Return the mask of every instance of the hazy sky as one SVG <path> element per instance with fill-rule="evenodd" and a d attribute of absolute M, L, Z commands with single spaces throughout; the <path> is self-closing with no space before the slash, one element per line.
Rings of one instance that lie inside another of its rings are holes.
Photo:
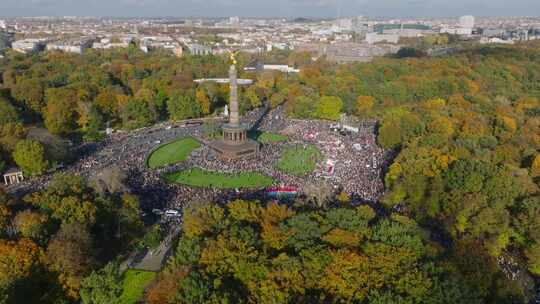
<path fill-rule="evenodd" d="M 0 16 L 61 16 L 65 15 L 86 16 L 187 16 L 254 16 L 269 17 L 274 16 L 295 17 L 299 16 L 314 17 L 329 17 L 361 15 L 390 17 L 395 16 L 433 17 L 450 16 L 458 16 L 468 14 L 479 16 L 540 16 L 540 0 L 364 0 L 0 0 Z"/>

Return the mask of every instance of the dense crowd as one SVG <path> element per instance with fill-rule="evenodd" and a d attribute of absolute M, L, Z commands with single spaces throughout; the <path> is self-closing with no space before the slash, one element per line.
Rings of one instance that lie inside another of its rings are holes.
<path fill-rule="evenodd" d="M 286 118 L 280 108 L 267 114 L 260 125 L 259 131 L 278 132 L 286 135 L 290 138 L 287 142 L 269 143 L 262 146 L 258 155 L 254 158 L 234 160 L 223 160 L 218 157 L 206 146 L 193 153 L 185 164 L 189 167 L 194 166 L 209 170 L 231 173 L 238 172 L 258 172 L 268 175 L 283 186 L 294 186 L 300 189 L 307 183 L 314 184 L 322 182 L 331 184 L 335 189 L 341 189 L 351 195 L 369 201 L 378 201 L 384 189 L 381 176 L 387 165 L 388 155 L 376 145 L 375 123 L 363 124 L 356 133 L 352 132 L 343 135 L 331 129 L 331 123 L 320 121 L 291 120 Z M 275 165 L 278 161 L 285 145 L 314 144 L 322 153 L 324 157 L 315 171 L 304 177 L 297 177 L 285 174 L 277 170 Z M 330 174 L 328 162 L 334 164 Z"/>
<path fill-rule="evenodd" d="M 333 130 L 330 122 L 298 120 L 288 119 L 281 108 L 270 111 L 265 106 L 246 114 L 243 118 L 243 123 L 250 127 L 256 127 L 260 131 L 279 133 L 289 136 L 286 142 L 267 143 L 261 146 L 260 153 L 253 158 L 234 160 L 224 160 L 217 157 L 206 144 L 202 125 L 187 126 L 182 124 L 164 124 L 129 132 L 117 132 L 108 136 L 105 141 L 98 144 L 85 144 L 78 148 L 78 154 L 83 155 L 80 160 L 64 168 L 65 172 L 95 179 L 107 168 L 116 167 L 124 173 L 126 178 L 124 182 L 132 193 L 140 195 L 143 210 L 148 213 L 155 209 L 180 209 L 188 202 L 219 201 L 224 202 L 240 196 L 254 198 L 264 195 L 264 191 L 245 191 L 241 189 L 227 190 L 219 189 L 197 188 L 165 182 L 161 177 L 163 173 L 172 172 L 197 167 L 204 169 L 229 173 L 248 172 L 258 172 L 272 177 L 281 186 L 296 186 L 301 192 L 304 185 L 322 183 L 329 184 L 335 189 L 367 201 L 378 201 L 383 191 L 382 176 L 388 157 L 376 144 L 375 123 L 367 123 L 360 127 L 358 132 L 342 134 Z M 324 158 L 318 165 L 315 171 L 304 177 L 292 176 L 279 171 L 275 166 L 286 145 L 314 144 L 321 152 Z M 198 139 L 203 143 L 202 147 L 194 151 L 185 162 L 154 170 L 146 167 L 146 159 L 152 151 L 163 144 L 185 136 L 191 136 Z M 13 189 L 27 191 L 41 189 L 47 185 L 50 175 L 39 178 L 31 179 Z M 181 219 L 169 218 L 168 222 L 174 224 Z"/>

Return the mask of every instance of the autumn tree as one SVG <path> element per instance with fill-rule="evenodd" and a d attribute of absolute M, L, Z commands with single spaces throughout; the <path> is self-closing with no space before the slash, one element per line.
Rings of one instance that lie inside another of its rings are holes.
<path fill-rule="evenodd" d="M 45 125 L 50 132 L 54 134 L 60 134 L 65 135 L 74 131 L 77 127 L 77 105 L 79 101 L 79 98 L 76 90 L 65 88 L 56 88 L 47 90 L 45 94 L 46 104 L 43 115 L 45 121 Z"/>
<path fill-rule="evenodd" d="M 371 96 L 360 96 L 357 98 L 356 113 L 361 117 L 365 117 L 369 116 L 375 104 L 375 99 Z"/>
<path fill-rule="evenodd" d="M 0 126 L 0 145 L 3 151 L 11 153 L 15 150 L 17 144 L 20 140 L 24 139 L 26 135 L 26 131 L 21 123 L 8 123 Z"/>
<path fill-rule="evenodd" d="M 58 273 L 58 279 L 68 296 L 75 300 L 79 299 L 79 292 L 81 288 L 82 279 L 88 274 L 96 262 L 94 257 L 95 253 L 92 237 L 85 227 L 77 224 L 71 224 L 69 225 L 63 225 L 59 231 L 54 235 L 48 245 L 46 252 L 46 260 L 50 269 Z"/>
<path fill-rule="evenodd" d="M 18 241 L 8 241 L 0 238 L 0 286 L 4 288 L 10 288 L 20 280 L 30 277 L 40 267 L 43 253 L 41 249 L 33 242 L 27 239 L 22 239 Z"/>
<path fill-rule="evenodd" d="M 540 155 L 537 155 L 533 160 L 532 164 L 531 165 L 531 175 L 535 177 L 536 177 L 540 176 Z"/>
<path fill-rule="evenodd" d="M 21 212 L 16 215 L 13 221 L 15 227 L 17 231 L 22 237 L 27 238 L 33 239 L 37 241 L 42 241 L 46 237 L 49 223 L 49 219 L 47 215 L 29 210 L 26 210 Z"/>
<path fill-rule="evenodd" d="M 203 115 L 207 115 L 210 113 L 211 107 L 211 102 L 210 100 L 204 91 L 199 89 L 199 90 L 196 91 L 196 99 L 199 104 L 199 106 Z"/>
<path fill-rule="evenodd" d="M 184 226 L 187 232 L 180 240 L 175 255 L 148 294 L 146 299 L 152 303 L 167 303 L 172 300 L 181 303 L 231 302 L 238 303 L 293 303 L 372 301 L 398 301 L 444 303 L 460 303 L 461 298 L 472 299 L 471 303 L 482 303 L 475 290 L 468 290 L 459 278 L 448 280 L 448 271 L 434 263 L 427 247 L 428 240 L 414 220 L 397 214 L 375 219 L 378 214 L 366 204 L 355 208 L 331 208 L 327 210 L 315 210 L 303 207 L 297 208 L 272 202 L 265 205 L 259 202 L 236 200 L 223 207 L 208 205 L 196 207 L 186 214 Z"/>
<path fill-rule="evenodd" d="M 160 274 L 156 282 L 150 286 L 148 291 L 146 295 L 146 300 L 151 304 L 167 304 L 174 301 L 180 286 L 180 282 L 189 274 L 189 270 L 183 266 L 179 268 L 173 268 L 171 269 L 167 268 L 164 272 Z"/>

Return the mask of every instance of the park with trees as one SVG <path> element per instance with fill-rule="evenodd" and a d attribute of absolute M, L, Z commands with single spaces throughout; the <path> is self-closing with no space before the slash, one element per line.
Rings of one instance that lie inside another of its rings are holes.
<path fill-rule="evenodd" d="M 144 299 L 149 303 L 520 303 L 533 297 L 540 270 L 540 43 L 532 42 L 510 46 L 476 46 L 443 57 L 409 56 L 402 58 L 377 58 L 372 62 L 333 66 L 323 58 L 311 62 L 298 53 L 274 52 L 264 55 L 241 54 L 239 64 L 242 68 L 254 59 L 279 61 L 299 66 L 301 71 L 297 76 L 265 71 L 258 74 L 244 72 L 239 76 L 257 80 L 253 86 L 242 89 L 240 108 L 243 113 L 266 102 L 272 107 L 282 107 L 290 118 L 339 121 L 341 114 L 377 121 L 377 143 L 395 156 L 384 175 L 385 194 L 379 203 L 350 202 L 346 194 L 329 198 L 327 204 L 316 205 L 298 201 L 287 204 L 252 201 L 234 201 L 222 207 L 210 203 L 184 211 L 183 233 L 166 268 L 153 278 L 129 277 L 128 284 L 115 263 L 139 243 L 146 233 L 137 197 L 124 192 L 104 193 L 84 178 L 59 174 L 46 188 L 18 198 L 0 190 L 0 303 L 114 303 L 133 294 L 122 286 L 149 283 Z M 30 178 L 54 171 L 60 163 L 69 162 L 69 142 L 76 143 L 101 141 L 106 126 L 127 131 L 159 123 L 214 115 L 227 103 L 228 87 L 214 84 L 195 85 L 193 79 L 226 76 L 228 59 L 218 56 L 186 56 L 179 58 L 159 51 L 145 54 L 134 48 L 88 52 L 81 55 L 52 52 L 30 55 L 8 53 L 0 62 L 0 171 L 16 165 Z M 216 173 L 189 170 L 170 178 L 194 183 Z M 294 155 L 289 155 L 282 168 L 302 175 L 305 168 L 294 166 Z M 272 182 L 263 177 L 242 176 L 260 187 Z M 224 186 L 237 187 L 228 176 L 218 176 Z M 316 160 L 318 151 L 312 151 L 307 158 Z M 267 140 L 285 140 L 267 135 Z M 160 162 L 178 161 L 164 158 Z"/>

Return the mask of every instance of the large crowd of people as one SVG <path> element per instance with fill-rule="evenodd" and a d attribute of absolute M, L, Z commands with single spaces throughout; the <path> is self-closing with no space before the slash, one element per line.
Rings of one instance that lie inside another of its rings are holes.
<path fill-rule="evenodd" d="M 259 172 L 272 177 L 276 182 L 284 186 L 294 186 L 301 190 L 306 183 L 315 184 L 319 182 L 329 183 L 336 189 L 340 189 L 352 196 L 368 201 L 378 201 L 384 190 L 382 175 L 384 170 L 388 164 L 388 154 L 377 146 L 375 132 L 376 122 L 371 122 L 360 126 L 356 132 L 341 133 L 331 128 L 333 124 L 329 122 L 288 119 L 279 108 L 268 113 L 262 121 L 258 130 L 283 134 L 289 137 L 289 141 L 263 144 L 258 155 L 251 159 L 224 160 L 216 156 L 211 149 L 205 146 L 192 154 L 185 165 L 198 167 L 209 170 L 231 173 L 238 172 Z M 313 144 L 322 152 L 323 158 L 315 171 L 304 177 L 292 176 L 279 171 L 275 165 L 279 160 L 284 148 L 289 145 L 302 145 L 305 144 Z"/>
<path fill-rule="evenodd" d="M 140 196 L 143 210 L 148 214 L 154 209 L 180 209 L 189 202 L 205 202 L 210 201 L 225 202 L 238 196 L 256 198 L 265 194 L 264 190 L 235 189 L 231 190 L 192 187 L 169 183 L 161 178 L 162 174 L 197 167 L 208 170 L 231 173 L 248 172 L 258 172 L 273 178 L 277 185 L 297 187 L 301 193 L 304 185 L 322 183 L 330 184 L 335 189 L 366 201 L 378 201 L 384 190 L 382 176 L 384 169 L 387 165 L 388 155 L 376 145 L 375 122 L 365 124 L 359 127 L 357 132 L 341 133 L 332 128 L 331 122 L 288 119 L 281 108 L 269 111 L 265 106 L 246 114 L 243 118 L 243 123 L 262 132 L 280 133 L 288 137 L 287 141 L 263 144 L 258 155 L 248 159 L 228 160 L 220 159 L 206 144 L 203 125 L 164 124 L 129 132 L 117 132 L 110 135 L 102 142 L 95 144 L 86 144 L 79 147 L 76 153 L 81 156 L 79 160 L 63 169 L 65 172 L 86 177 L 90 179 L 94 178 L 107 168 L 115 167 L 124 172 L 126 186 L 131 192 Z M 313 144 L 322 152 L 323 160 L 318 165 L 315 171 L 303 177 L 292 176 L 279 171 L 275 165 L 287 145 L 303 145 Z M 202 148 L 195 149 L 185 162 L 158 169 L 151 169 L 146 166 L 146 159 L 153 150 L 164 144 L 186 136 L 191 136 L 203 142 Z M 30 179 L 19 185 L 14 186 L 11 190 L 27 192 L 43 189 L 52 176 L 48 175 L 38 178 Z M 168 223 L 180 222 L 178 218 L 169 218 Z"/>

